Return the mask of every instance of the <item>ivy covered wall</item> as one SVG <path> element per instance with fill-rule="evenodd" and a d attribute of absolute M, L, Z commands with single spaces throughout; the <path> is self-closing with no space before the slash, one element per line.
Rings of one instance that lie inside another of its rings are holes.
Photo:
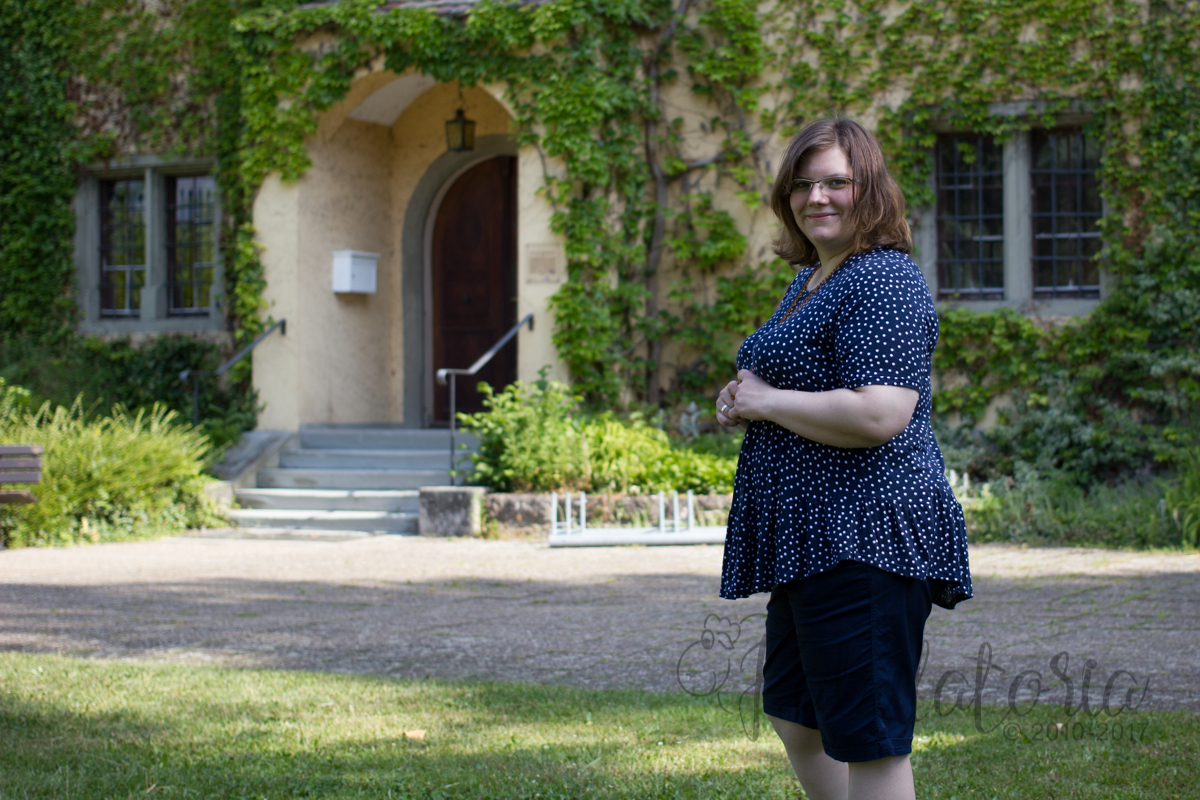
<path fill-rule="evenodd" d="M 71 240 L 74 224 L 69 203 L 74 192 L 73 163 L 78 157 L 67 94 L 68 67 L 75 42 L 71 0 L 46 0 L 33 9 L 15 0 L 0 0 L 0 331 L 23 330 L 42 340 L 66 336 L 74 311 L 71 299 Z"/>
<path fill-rule="evenodd" d="M 218 154 L 225 210 L 230 312 L 241 339 L 260 329 L 262 282 L 248 209 L 256 188 L 272 171 L 294 180 L 308 167 L 305 143 L 321 114 L 344 96 L 354 76 L 373 69 L 420 70 L 441 81 L 505 84 L 519 142 L 546 157 L 545 195 L 555 208 L 554 227 L 565 239 L 570 279 L 554 297 L 556 346 L 580 390 L 597 403 L 639 401 L 658 406 L 703 397 L 729 373 L 736 342 L 767 316 L 791 275 L 785 266 L 746 250 L 745 210 L 759 204 L 771 175 L 765 154 L 806 120 L 836 112 L 860 119 L 875 130 L 912 208 L 929 205 L 934 132 L 955 129 L 1007 135 L 1082 109 L 1103 146 L 1105 266 L 1114 277 L 1110 298 L 1080 323 L 1047 331 L 1010 312 L 945 311 L 937 369 L 968 375 L 966 384 L 939 392 L 937 410 L 977 417 L 996 394 L 1013 391 L 1016 404 L 992 434 L 996 470 L 1017 458 L 1076 468 L 1091 478 L 1119 474 L 1173 455 L 1200 402 L 1200 364 L 1196 356 L 1199 294 L 1200 130 L 1196 48 L 1200 9 L 1196 1 L 1130 0 L 940 0 L 906 3 L 782 0 L 559 0 L 537 5 L 482 1 L 465 18 L 416 7 L 377 12 L 378 0 L 353 0 L 300 10 L 289 0 L 236 4 L 205 0 L 149 5 L 106 0 L 82 4 L 79 35 L 102 53 L 88 65 L 61 55 L 53 83 L 74 74 L 79 107 L 48 104 L 92 150 L 167 149 Z M 27 263 L 4 262 L 17 293 L 2 307 L 30 308 L 53 294 L 9 273 L 31 271 Z M 673 118 L 665 98 L 686 91 L 712 110 L 706 119 Z M 62 194 L 29 203 L 54 212 L 62 220 Z M 992 105 L 1024 103 L 1029 114 L 1000 116 Z M 743 209 L 724 205 L 731 184 Z M 44 0 L 1 0 L 19 9 Z M 55 318 L 67 324 L 70 310 L 60 302 Z"/>
<path fill-rule="evenodd" d="M 598 403 L 619 401 L 624 390 L 653 405 L 703 397 L 729 373 L 736 342 L 767 316 L 791 273 L 777 262 L 755 258 L 716 184 L 734 184 L 739 201 L 756 208 L 771 177 L 764 144 L 787 137 L 805 120 L 828 114 L 848 114 L 874 127 L 912 208 L 931 205 L 932 148 L 937 130 L 970 130 L 1003 136 L 1054 122 L 1059 112 L 1084 112 L 1103 147 L 1105 266 L 1113 277 L 1110 299 L 1081 323 L 1048 330 L 1010 312 L 945 311 L 937 369 L 968 378 L 937 395 L 938 412 L 958 412 L 970 422 L 1000 393 L 1015 392 L 1015 405 L 991 436 L 996 452 L 988 469 L 1010 469 L 1013 458 L 1077 470 L 1083 478 L 1111 477 L 1169 457 L 1190 426 L 1200 391 L 1196 328 L 1198 173 L 1196 48 L 1200 9 L 1195 2 L 1047 2 L 1019 0 L 900 3 L 715 0 L 597 2 L 559 0 L 541 6 L 481 2 L 463 19 L 403 7 L 382 15 L 367 1 L 287 12 L 276 8 L 244 16 L 237 23 L 248 74 L 244 179 L 252 184 L 272 169 L 294 177 L 306 167 L 304 141 L 319 114 L 344 94 L 354 74 L 382 65 L 398 74 L 413 67 L 444 81 L 503 83 L 517 112 L 517 135 L 546 158 L 545 194 L 555 208 L 555 229 L 565 238 L 571 280 L 555 295 L 555 342 L 579 389 Z M 672 118 L 664 98 L 682 88 L 707 102 L 712 114 L 704 120 Z M 1023 104 L 1029 113 L 1003 116 L 992 112 L 995 103 Z"/>
<path fill-rule="evenodd" d="M 229 354 L 227 346 L 207 340 L 168 335 L 145 346 L 132 346 L 129 340 L 82 339 L 72 332 L 78 317 L 73 257 L 74 213 L 72 203 L 82 166 L 129 153 L 209 156 L 238 150 L 241 65 L 229 58 L 233 17 L 252 5 L 215 0 L 157 0 L 143 3 L 126 0 L 0 0 L 0 377 L 33 388 L 36 397 L 69 405 L 81 393 L 88 407 L 103 411 L 113 402 L 136 408 L 162 403 L 191 418 L 192 393 L 177 377 L 182 369 L 212 369 Z M 218 446 L 230 442 L 255 421 L 255 401 L 246 365 L 227 385 L 204 382 L 199 403 L 204 429 Z M 260 328 L 257 300 L 261 286 L 233 277 L 242 303 L 231 308 L 231 322 L 241 340 Z M 234 203 L 223 238 L 230 241 L 245 213 Z M 241 182 L 226 171 L 220 176 L 228 198 L 236 198 Z"/>

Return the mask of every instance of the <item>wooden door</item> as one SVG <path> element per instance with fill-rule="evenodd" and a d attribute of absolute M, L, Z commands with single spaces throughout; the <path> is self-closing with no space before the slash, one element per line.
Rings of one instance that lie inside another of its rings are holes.
<path fill-rule="evenodd" d="M 432 239 L 433 369 L 430 381 L 440 367 L 467 368 L 499 339 L 516 322 L 516 158 L 499 156 L 476 165 L 458 178 L 445 196 L 437 212 Z M 484 410 L 476 386 L 482 380 L 498 390 L 516 380 L 516 342 L 510 342 L 474 377 L 459 376 L 457 386 L 457 410 L 464 413 Z M 434 423 L 447 424 L 449 420 L 449 388 L 434 383 Z"/>

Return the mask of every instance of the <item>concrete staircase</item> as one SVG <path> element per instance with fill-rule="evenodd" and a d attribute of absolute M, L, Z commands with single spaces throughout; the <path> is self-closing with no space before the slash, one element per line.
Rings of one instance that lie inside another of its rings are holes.
<path fill-rule="evenodd" d="M 449 484 L 449 431 L 445 429 L 411 429 L 390 427 L 304 426 L 278 454 L 278 465 L 257 470 L 256 487 L 236 491 L 237 508 L 228 513 L 238 527 L 262 532 L 315 531 L 406 534 L 417 532 L 419 487 Z M 458 441 L 474 449 L 475 437 L 458 433 Z M 459 469 L 469 468 L 468 452 L 460 450 Z"/>

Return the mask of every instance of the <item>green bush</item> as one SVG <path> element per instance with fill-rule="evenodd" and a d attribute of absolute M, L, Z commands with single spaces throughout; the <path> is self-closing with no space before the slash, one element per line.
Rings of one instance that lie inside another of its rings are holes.
<path fill-rule="evenodd" d="M 997 470 L 1012 475 L 1015 461 L 1026 461 L 1044 472 L 1066 471 L 1080 485 L 1127 480 L 1148 467 L 1173 455 L 1170 441 L 1163 437 L 1161 430 L 1139 421 L 1134 411 L 1103 399 L 1091 398 L 1087 409 L 1078 400 L 1079 387 L 1054 386 L 1045 396 L 1030 392 L 1014 392 L 1012 407 L 1001 410 L 998 423 L 986 432 L 986 436 L 997 448 L 999 455 L 995 462 Z"/>
<path fill-rule="evenodd" d="M 44 403 L 36 409 L 30 408 L 28 392 L 19 387 L 6 386 L 0 378 L 0 442 L 40 444 L 45 448 L 42 481 L 31 488 L 39 502 L 23 506 L 0 505 L 0 536 L 9 547 L 123 540 L 175 533 L 190 527 L 221 522 L 203 491 L 208 479 L 201 474 L 210 446 L 204 434 L 178 423 L 176 414 L 160 405 L 133 414 L 118 406 L 109 415 L 88 420 L 79 401 L 69 407 Z"/>
<path fill-rule="evenodd" d="M 1015 463 L 1015 476 L 972 485 L 967 477 L 951 472 L 951 483 L 964 508 L 970 542 L 1009 542 L 1039 545 L 1069 545 L 1130 548 L 1179 547 L 1181 531 L 1169 511 L 1165 497 L 1170 483 L 1162 479 L 1132 480 L 1114 487 L 1101 484 L 1082 487 L 1069 472 L 1039 470 L 1024 462 Z"/>
<path fill-rule="evenodd" d="M 0 378 L 29 389 L 38 405 L 44 401 L 68 407 L 82 394 L 86 411 L 119 405 L 133 412 L 152 409 L 157 403 L 177 412 L 181 420 L 192 420 L 192 383 L 179 380 L 182 370 L 213 370 L 229 355 L 224 345 L 180 334 L 156 336 L 136 346 L 128 339 L 104 340 L 93 337 L 70 336 L 52 343 L 38 342 L 29 337 L 11 337 L 0 342 Z M 208 375 L 200 380 L 200 415 L 202 431 L 209 436 L 216 453 L 237 439 L 243 431 L 256 427 L 255 395 L 249 386 L 226 386 Z"/>
<path fill-rule="evenodd" d="M 690 490 L 702 493 L 731 493 L 737 456 L 712 451 L 720 449 L 706 438 L 699 441 L 697 449 L 673 443 L 665 432 L 637 415 L 620 418 L 610 413 L 586 414 L 580 410 L 581 398 L 572 394 L 569 387 L 549 380 L 530 384 L 516 382 L 497 394 L 487 384 L 480 384 L 488 411 L 459 417 L 464 428 L 477 434 L 480 443 L 470 481 L 506 492 L 567 490 L 637 494 L 665 490 Z"/>
<path fill-rule="evenodd" d="M 1195 548 L 1199 544 L 1200 524 L 1200 448 L 1194 447 L 1188 450 L 1179 476 L 1167 490 L 1165 499 L 1166 505 L 1181 533 L 1181 544 L 1188 548 Z"/>

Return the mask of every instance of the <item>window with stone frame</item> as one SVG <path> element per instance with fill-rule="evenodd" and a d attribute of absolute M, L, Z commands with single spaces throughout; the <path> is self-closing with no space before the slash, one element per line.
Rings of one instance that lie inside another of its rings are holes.
<path fill-rule="evenodd" d="M 1004 210 L 1002 145 L 990 136 L 971 134 L 939 135 L 936 159 L 937 166 L 938 292 L 940 297 L 962 299 L 1004 299 Z"/>
<path fill-rule="evenodd" d="M 1098 258 L 1101 248 L 1101 235 L 1098 224 L 1103 212 L 1097 174 L 1100 163 L 1100 145 L 1080 128 L 1036 130 L 1031 133 L 1031 165 L 1033 253 L 1033 288 L 1035 298 L 1098 298 L 1100 294 L 1100 271 Z"/>
<path fill-rule="evenodd" d="M 146 258 L 145 183 L 140 179 L 100 181 L 100 313 L 106 317 L 123 317 L 136 316 L 140 313 L 142 288 L 145 282 Z"/>
<path fill-rule="evenodd" d="M 211 176 L 190 176 L 186 177 L 169 177 L 165 179 L 167 285 L 169 301 L 169 314 L 175 316 L 208 315 L 217 256 L 216 194 L 215 179 Z"/>

